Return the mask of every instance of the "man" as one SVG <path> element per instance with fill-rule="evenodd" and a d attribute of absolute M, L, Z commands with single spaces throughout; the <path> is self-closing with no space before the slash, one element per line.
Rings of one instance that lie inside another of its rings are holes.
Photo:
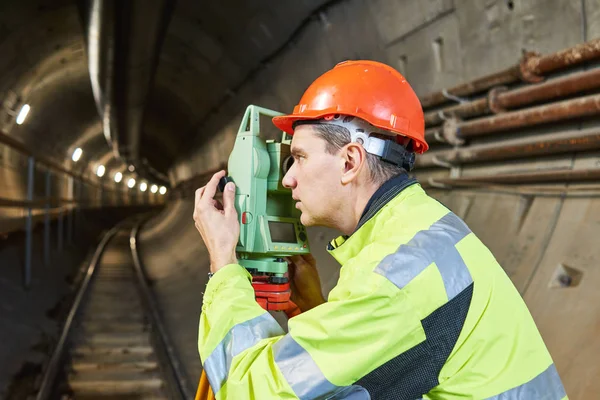
<path fill-rule="evenodd" d="M 214 199 L 217 183 L 225 172 L 217 173 L 206 186 L 197 191 L 194 219 L 210 255 L 212 277 L 206 287 L 200 324 L 199 353 L 217 399 L 445 399 L 560 400 L 567 396 L 545 345 L 521 297 L 489 251 L 457 216 L 426 194 L 417 182 L 406 175 L 414 163 L 414 153 L 425 152 L 423 113 L 417 97 L 405 79 L 390 66 L 370 61 L 342 62 L 312 83 L 291 115 L 273 118 L 275 126 L 293 135 L 291 150 L 295 162 L 282 180 L 291 190 L 304 225 L 334 227 L 344 234 L 330 243 L 328 250 L 342 266 L 337 286 L 331 291 L 327 302 L 323 299 L 313 258 L 294 258 L 291 272 L 295 301 L 304 312 L 289 320 L 289 333 L 285 334 L 273 318 L 256 304 L 249 274 L 237 263 L 235 249 L 240 231 L 234 203 L 235 186 L 230 182 L 225 188 L 222 205 Z"/>

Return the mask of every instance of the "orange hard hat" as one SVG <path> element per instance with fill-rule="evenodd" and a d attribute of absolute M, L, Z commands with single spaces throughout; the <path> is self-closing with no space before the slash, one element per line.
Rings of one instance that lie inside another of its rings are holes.
<path fill-rule="evenodd" d="M 274 125 L 288 134 L 293 134 L 293 123 L 297 121 L 319 119 L 336 114 L 348 115 L 363 119 L 375 127 L 412 139 L 412 150 L 421 154 L 429 148 L 424 136 L 424 116 L 419 99 L 405 78 L 398 71 L 387 65 L 376 61 L 359 60 L 341 62 L 315 80 L 307 89 L 291 115 L 273 117 Z"/>

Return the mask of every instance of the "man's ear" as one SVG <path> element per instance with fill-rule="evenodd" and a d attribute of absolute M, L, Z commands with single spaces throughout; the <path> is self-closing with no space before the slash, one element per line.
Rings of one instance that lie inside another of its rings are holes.
<path fill-rule="evenodd" d="M 341 154 L 343 166 L 341 179 L 341 183 L 345 184 L 349 183 L 357 178 L 364 167 L 366 160 L 366 151 L 360 144 L 352 142 L 343 147 Z"/>

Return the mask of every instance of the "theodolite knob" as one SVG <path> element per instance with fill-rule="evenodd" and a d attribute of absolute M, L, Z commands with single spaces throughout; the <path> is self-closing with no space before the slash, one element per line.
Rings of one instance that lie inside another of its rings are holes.
<path fill-rule="evenodd" d="M 233 182 L 233 180 L 232 178 L 228 176 L 225 176 L 220 179 L 218 184 L 218 188 L 220 192 L 224 192 L 225 187 L 228 182 Z"/>

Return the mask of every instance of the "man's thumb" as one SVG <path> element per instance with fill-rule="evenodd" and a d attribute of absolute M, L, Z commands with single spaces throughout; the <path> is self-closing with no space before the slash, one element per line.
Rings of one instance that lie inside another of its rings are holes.
<path fill-rule="evenodd" d="M 230 182 L 226 184 L 223 196 L 224 209 L 226 213 L 235 213 L 235 184 L 232 182 Z"/>

